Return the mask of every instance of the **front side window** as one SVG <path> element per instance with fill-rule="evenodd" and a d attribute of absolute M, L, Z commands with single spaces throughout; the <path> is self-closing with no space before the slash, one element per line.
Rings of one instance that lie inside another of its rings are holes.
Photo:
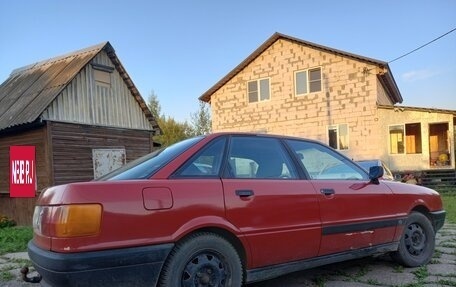
<path fill-rule="evenodd" d="M 295 140 L 286 140 L 291 149 L 297 156 L 311 179 L 318 180 L 367 180 L 368 176 L 366 172 L 346 158 L 340 154 L 323 145 L 314 142 L 310 142 Z"/>
<path fill-rule="evenodd" d="M 278 139 L 263 137 L 249 137 L 238 136 L 232 137 L 228 157 L 228 178 L 235 178 L 264 179 L 297 179 L 298 175 L 292 162 L 282 144 Z"/>
<path fill-rule="evenodd" d="M 421 134 L 421 123 L 410 123 L 412 124 L 398 125 L 389 126 L 390 150 L 390 154 L 409 154 L 422 153 Z"/>
<path fill-rule="evenodd" d="M 271 99 L 270 98 L 270 89 L 269 78 L 265 78 L 267 79 L 262 79 L 253 81 L 249 81 L 247 84 L 248 92 L 248 99 L 249 103 L 267 100 Z"/>
<path fill-rule="evenodd" d="M 297 96 L 322 91 L 322 84 L 321 86 L 322 81 L 321 68 L 312 68 L 314 69 L 303 70 L 295 72 L 295 93 Z"/>
<path fill-rule="evenodd" d="M 348 150 L 348 144 L 349 140 L 348 135 L 348 125 L 346 124 L 342 124 L 338 125 L 332 125 L 328 127 L 328 145 L 335 149 L 340 150 Z"/>

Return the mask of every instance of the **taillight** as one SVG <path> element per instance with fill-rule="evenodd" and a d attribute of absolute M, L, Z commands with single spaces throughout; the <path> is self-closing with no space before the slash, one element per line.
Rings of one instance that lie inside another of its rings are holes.
<path fill-rule="evenodd" d="M 82 204 L 80 205 L 65 205 L 56 207 L 53 218 L 54 232 L 54 237 L 66 237 L 89 236 L 99 234 L 100 229 L 102 210 L 101 205 L 97 204 Z"/>
<path fill-rule="evenodd" d="M 90 236 L 98 234 L 100 230 L 102 211 L 101 205 L 97 204 L 77 204 L 73 205 L 49 206 L 36 206 L 34 211 L 33 222 L 34 231 L 50 237 L 64 238 L 86 236 Z"/>
<path fill-rule="evenodd" d="M 35 234 L 36 233 L 44 235 L 48 235 L 48 231 L 47 226 L 48 228 L 46 221 L 48 217 L 50 207 L 44 206 L 35 206 L 32 223 Z"/>

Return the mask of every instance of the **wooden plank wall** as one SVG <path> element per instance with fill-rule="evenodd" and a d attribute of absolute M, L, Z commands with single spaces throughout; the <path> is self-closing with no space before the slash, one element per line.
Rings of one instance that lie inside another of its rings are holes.
<path fill-rule="evenodd" d="M 54 181 L 56 185 L 72 182 L 88 181 L 93 179 L 93 170 L 92 149 L 97 148 L 124 148 L 126 151 L 126 161 L 128 162 L 151 152 L 152 148 L 152 143 L 151 136 L 149 131 L 95 126 L 57 122 L 49 122 L 51 136 Z"/>
<path fill-rule="evenodd" d="M 36 147 L 36 166 L 38 191 L 52 184 L 49 174 L 49 162 L 46 153 L 47 142 L 46 141 L 46 127 L 42 126 L 31 130 L 19 132 L 14 134 L 4 134 L 0 136 L 0 213 L 16 221 L 18 225 L 30 225 L 32 220 L 33 210 L 36 198 L 10 198 L 9 193 L 9 147 L 13 145 L 32 145 Z"/>
<path fill-rule="evenodd" d="M 131 161 L 152 151 L 152 143 L 151 136 L 149 131 L 94 126 L 56 122 L 47 122 L 46 126 L 36 129 L 15 134 L 1 135 L 0 140 L 0 192 L 0 214 L 4 214 L 13 219 L 20 225 L 30 225 L 36 198 L 26 199 L 9 197 L 9 146 L 14 145 L 36 145 L 37 177 L 39 191 L 49 186 L 81 181 L 88 181 L 93 179 L 92 148 L 126 148 L 126 162 Z"/>
<path fill-rule="evenodd" d="M 61 93 L 47 108 L 43 113 L 43 118 L 47 120 L 59 122 L 69 122 L 81 124 L 101 126 L 110 126 L 129 129 L 152 129 L 151 124 L 146 116 L 140 105 L 120 74 L 114 67 L 114 64 L 105 51 L 101 51 L 91 62 L 111 67 L 115 70 L 107 76 L 111 82 L 108 87 L 98 84 L 94 77 L 95 71 L 90 64 L 85 66 L 64 89 Z"/>

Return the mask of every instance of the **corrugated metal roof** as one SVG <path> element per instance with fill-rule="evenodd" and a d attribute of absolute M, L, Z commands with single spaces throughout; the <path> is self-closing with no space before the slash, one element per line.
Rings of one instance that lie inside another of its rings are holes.
<path fill-rule="evenodd" d="M 112 61 L 122 78 L 141 108 L 154 130 L 161 131 L 155 119 L 152 115 L 145 102 L 117 57 L 114 50 L 108 41 L 100 44 L 30 65 L 14 70 L 6 81 L 0 85 L 0 130 L 6 129 L 24 124 L 35 122 L 43 112 L 72 80 L 100 51 L 104 50 Z"/>
<path fill-rule="evenodd" d="M 202 101 L 209 102 L 212 95 L 213 94 L 247 66 L 273 44 L 280 39 L 290 41 L 317 49 L 347 57 L 360 61 L 370 63 L 386 69 L 389 72 L 378 75 L 380 82 L 384 85 L 387 90 L 388 94 L 394 103 L 401 103 L 403 100 L 399 90 L 390 70 L 387 62 L 374 59 L 339 50 L 303 40 L 276 32 L 243 61 L 219 81 L 202 95 L 198 98 Z"/>

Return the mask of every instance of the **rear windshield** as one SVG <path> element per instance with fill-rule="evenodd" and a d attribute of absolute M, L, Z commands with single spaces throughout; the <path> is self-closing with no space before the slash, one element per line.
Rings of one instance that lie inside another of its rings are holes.
<path fill-rule="evenodd" d="M 105 175 L 97 179 L 97 181 L 118 180 L 123 180 L 144 179 L 148 178 L 169 162 L 204 138 L 201 136 L 188 139 L 177 143 L 170 146 L 153 152 L 147 155 L 137 159 L 112 172 Z"/>

